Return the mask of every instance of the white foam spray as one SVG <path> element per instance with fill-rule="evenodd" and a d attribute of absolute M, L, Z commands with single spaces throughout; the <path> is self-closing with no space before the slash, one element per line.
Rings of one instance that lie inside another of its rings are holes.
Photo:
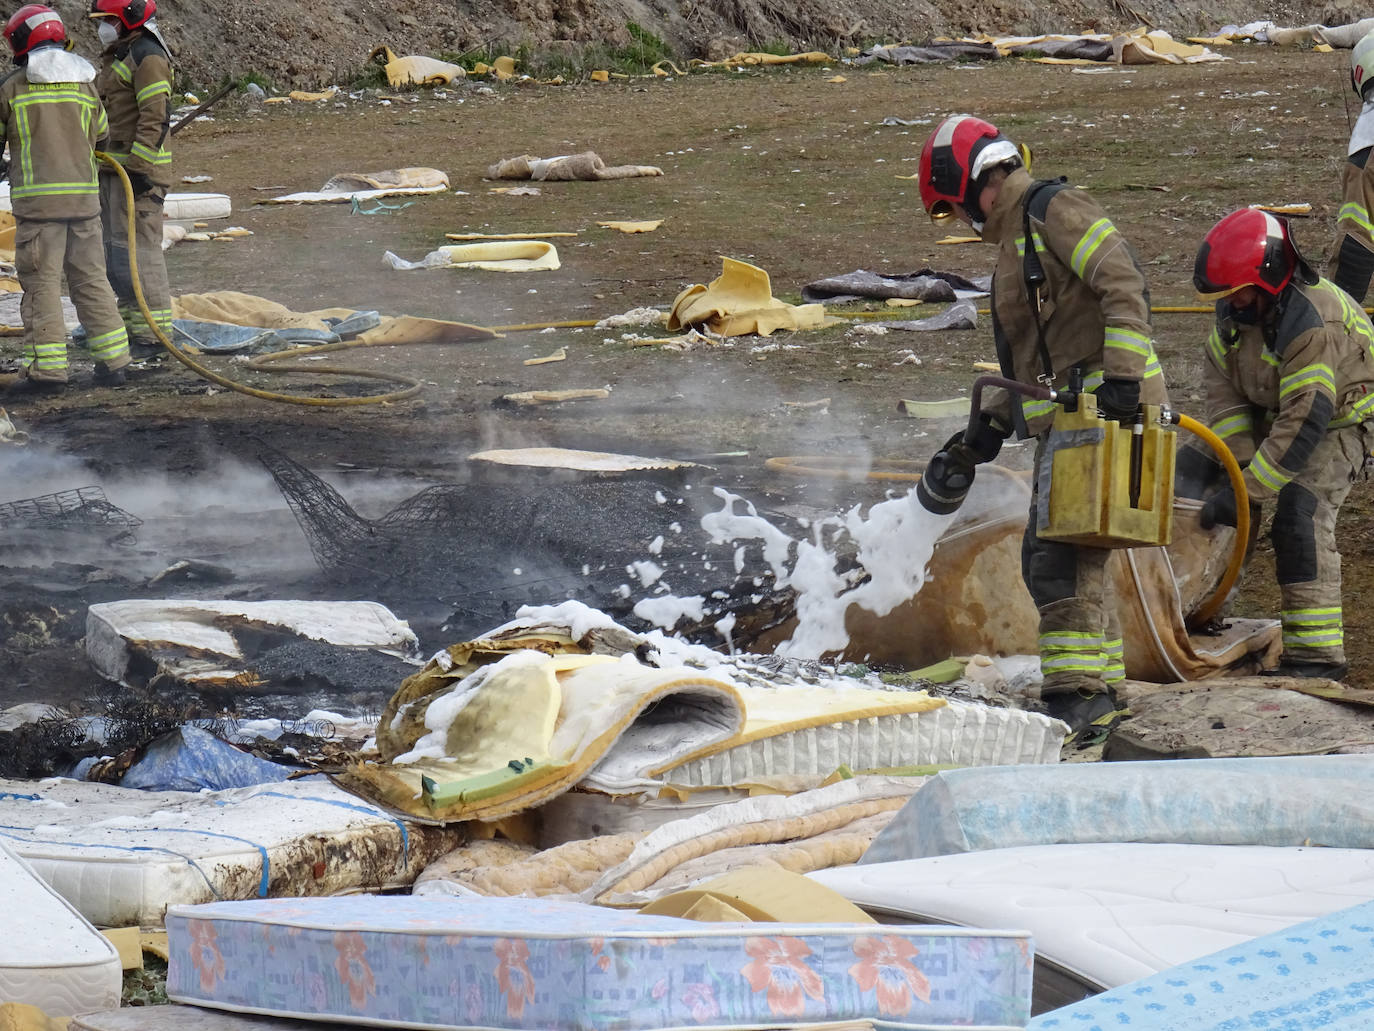
<path fill-rule="evenodd" d="M 785 657 L 814 659 L 844 649 L 849 643 L 844 614 L 854 604 L 881 617 L 920 592 L 936 542 L 955 517 L 930 513 L 916 500 L 915 491 L 874 505 L 864 514 L 859 506 L 813 524 L 811 540 L 794 540 L 759 514 L 750 502 L 719 487 L 713 493 L 725 502 L 721 510 L 703 516 L 701 525 L 716 543 L 759 540 L 779 588 L 791 587 L 796 593 L 797 628 L 790 639 L 777 647 L 776 653 Z M 842 564 L 834 543 L 847 537 L 854 547 L 857 566 L 847 561 Z"/>

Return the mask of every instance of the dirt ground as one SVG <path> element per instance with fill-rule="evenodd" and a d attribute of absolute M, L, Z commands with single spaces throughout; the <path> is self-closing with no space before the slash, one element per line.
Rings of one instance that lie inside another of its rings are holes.
<path fill-rule="evenodd" d="M 1143 257 L 1156 305 L 1192 305 L 1191 261 L 1204 231 L 1240 204 L 1310 202 L 1313 213 L 1294 222 L 1307 256 L 1324 266 L 1339 204 L 1338 181 L 1352 114 L 1346 54 L 1238 46 L 1224 64 L 1077 68 L 1008 61 L 987 65 L 779 69 L 570 87 L 465 85 L 451 90 L 255 108 L 234 100 L 175 138 L 177 173 L 214 177 L 204 188 L 229 194 L 246 240 L 179 244 L 166 255 L 175 292 L 243 290 L 304 311 L 337 305 L 500 326 L 598 318 L 646 305 L 668 305 L 683 287 L 715 278 L 723 254 L 766 268 L 777 296 L 796 302 L 805 282 L 859 268 L 900 273 L 928 266 L 975 276 L 991 272 L 990 248 L 940 245 L 909 177 L 927 129 L 951 110 L 980 113 L 1034 149 L 1040 175 L 1063 175 L 1091 189 Z M 198 559 L 233 567 L 238 581 L 217 591 L 228 597 L 331 597 L 283 501 L 254 459 L 261 440 L 325 475 L 364 514 L 378 515 L 426 485 L 468 479 L 467 455 L 482 448 L 546 445 L 675 457 L 714 455 L 720 482 L 740 492 L 772 490 L 830 509 L 867 495 L 829 481 L 809 486 L 764 469 L 768 456 L 826 454 L 862 467 L 874 459 L 925 459 L 957 425 L 916 421 L 897 412 L 896 400 L 952 398 L 970 386 L 974 362 L 994 357 L 987 319 L 971 332 L 868 334 L 846 326 L 683 353 L 628 345 L 615 330 L 510 331 L 492 342 L 368 351 L 347 360 L 423 378 L 422 397 L 394 405 L 337 410 L 271 404 L 210 387 L 182 368 L 152 365 L 122 390 L 94 388 L 80 362 L 62 399 L 4 401 L 31 444 L 0 450 L 0 502 L 92 483 L 146 521 L 133 548 L 77 546 L 66 540 L 0 542 L 0 703 L 91 697 L 96 686 L 79 649 L 86 603 L 119 596 L 159 597 L 169 586 L 147 582 L 175 560 Z M 559 272 L 392 271 L 382 263 L 385 250 L 413 260 L 444 243 L 445 232 L 578 232 L 558 242 Z M 334 173 L 429 165 L 447 171 L 453 191 L 370 216 L 344 205 L 262 206 L 263 189 L 315 190 Z M 1374 575 L 1374 490 L 1362 479 L 1340 515 L 1352 687 L 1374 687 L 1374 637 L 1366 602 Z M 664 176 L 616 182 L 541 183 L 538 197 L 491 194 L 486 166 L 519 153 L 547 156 L 591 149 L 610 163 L 656 164 Z M 1157 343 L 1176 404 L 1197 413 L 1207 315 L 1158 314 Z M 610 386 L 607 400 L 516 411 L 493 403 L 511 390 Z M 441 592 L 391 606 L 416 624 L 427 647 L 446 643 L 445 616 L 460 599 Z M 1276 615 L 1271 556 L 1263 547 L 1234 606 L 1237 615 Z M 328 381 L 245 374 L 238 362 L 218 359 L 218 368 L 267 388 L 323 392 Z M 601 219 L 664 219 L 659 231 L 629 236 L 596 226 Z M 562 348 L 569 360 L 531 367 L 522 361 Z M 7 338 L 0 356 L 16 357 L 17 340 Z M 920 124 L 883 126 L 890 115 Z"/>

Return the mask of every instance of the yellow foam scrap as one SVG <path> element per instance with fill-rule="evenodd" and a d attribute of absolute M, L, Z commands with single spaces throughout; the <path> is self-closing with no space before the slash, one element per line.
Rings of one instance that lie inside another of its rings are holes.
<path fill-rule="evenodd" d="M 770 867 L 746 867 L 707 881 L 690 889 L 669 894 L 643 907 L 639 912 L 651 915 L 679 916 L 691 919 L 726 920 L 735 918 L 711 915 L 727 909 L 744 914 L 748 920 L 790 923 L 844 923 L 873 924 L 875 920 L 832 889 L 799 874 Z M 690 915 L 700 905 L 702 916 Z"/>
<path fill-rule="evenodd" d="M 491 241 L 440 247 L 440 251 L 446 254 L 452 267 L 515 272 L 556 270 L 561 266 L 555 245 L 543 241 L 527 240 L 523 241 Z"/>
<path fill-rule="evenodd" d="M 151 954 L 165 961 L 169 961 L 169 950 L 168 935 L 165 930 L 151 929 L 142 929 L 139 938 L 141 951 L 146 954 Z"/>
<path fill-rule="evenodd" d="M 921 299 L 917 298 L 902 298 L 895 297 L 885 299 L 885 305 L 889 307 L 903 308 L 908 307 L 913 307 L 923 303 Z"/>
<path fill-rule="evenodd" d="M 972 363 L 975 370 L 1001 374 L 1001 367 L 997 362 L 980 361 Z"/>
<path fill-rule="evenodd" d="M 1312 48 L 1313 52 L 1322 53 L 1330 53 L 1334 51 L 1332 45 L 1325 43 L 1315 43 Z"/>
<path fill-rule="evenodd" d="M 712 62 L 697 59 L 690 63 L 695 67 L 720 67 L 772 65 L 798 63 L 829 63 L 832 59 L 830 55 L 820 52 L 812 51 L 786 55 L 757 52 L 739 52 L 723 60 Z"/>
<path fill-rule="evenodd" d="M 1187 42 L 1195 44 L 1211 46 L 1227 46 L 1234 45 L 1237 37 L 1229 35 L 1218 35 L 1209 37 L 1201 36 L 1190 36 L 1185 38 Z"/>
<path fill-rule="evenodd" d="M 699 922 L 752 922 L 752 918 L 746 913 L 730 904 L 727 900 L 711 894 L 700 894 L 685 910 L 674 915 Z"/>
<path fill-rule="evenodd" d="M 837 84 L 844 83 L 848 80 L 844 75 L 835 75 L 826 80 L 827 83 Z"/>
<path fill-rule="evenodd" d="M 1298 215 L 1311 215 L 1312 207 L 1310 203 L 1279 204 L 1257 204 L 1248 205 L 1253 208 L 1275 214 L 1291 216 Z"/>
<path fill-rule="evenodd" d="M 489 189 L 489 194 L 507 194 L 517 196 L 539 196 L 541 191 L 538 187 L 522 186 L 515 187 L 494 187 Z"/>
<path fill-rule="evenodd" d="M 589 77 L 591 82 L 602 83 L 608 83 L 610 79 L 610 75 L 608 71 L 598 69 L 591 72 Z"/>
<path fill-rule="evenodd" d="M 515 61 L 512 57 L 504 55 L 496 58 L 490 65 L 483 62 L 476 63 L 473 70 L 475 74 L 481 75 L 490 74 L 501 80 L 510 79 L 515 73 Z"/>
<path fill-rule="evenodd" d="M 299 91 L 292 91 L 287 95 L 292 101 L 307 102 L 318 102 L 328 100 L 332 98 L 339 92 L 338 87 L 330 87 L 329 89 L 317 92 Z"/>
<path fill-rule="evenodd" d="M 981 243 L 982 239 L 978 236 L 960 235 L 951 235 L 935 242 L 940 245 L 953 245 L 977 243 Z"/>
<path fill-rule="evenodd" d="M 411 85 L 423 85 L 428 86 L 447 85 L 466 76 L 466 70 L 460 66 L 425 56 L 413 56 L 397 57 L 387 46 L 383 45 L 372 50 L 370 60 L 383 65 L 390 85 L 395 88 Z"/>
<path fill-rule="evenodd" d="M 523 361 L 523 365 L 532 366 L 564 361 L 567 357 L 566 352 L 566 348 L 560 347 L 557 351 L 547 356 L 531 358 Z"/>
<path fill-rule="evenodd" d="M 612 229 L 629 234 L 644 233 L 654 231 L 663 224 L 664 219 L 632 221 L 598 221 L 598 226 Z"/>
<path fill-rule="evenodd" d="M 718 335 L 733 336 L 755 333 L 766 336 L 779 329 L 797 330 L 815 328 L 827 323 L 823 304 L 792 306 L 773 297 L 767 272 L 751 264 L 724 256 L 722 274 L 708 285 L 694 285 L 680 292 L 672 304 L 666 328 L 671 331 L 702 324 Z"/>
<path fill-rule="evenodd" d="M 901 180 L 911 181 L 919 179 L 919 174 L 914 174 L 912 175 L 895 175 L 894 178 Z"/>
<path fill-rule="evenodd" d="M 971 406 L 971 398 L 966 396 L 957 398 L 934 401 L 923 401 L 902 399 L 898 401 L 898 408 L 903 414 L 918 418 L 940 418 L 960 416 L 967 416 Z"/>
<path fill-rule="evenodd" d="M 142 950 L 140 942 L 140 927 L 108 928 L 100 932 L 112 943 L 118 953 L 122 969 L 126 971 L 142 969 L 143 965 Z"/>
<path fill-rule="evenodd" d="M 553 232 L 533 233 L 488 234 L 478 233 L 445 233 L 446 238 L 451 240 L 460 241 L 494 240 L 526 240 L 552 238 L 575 237 L 580 235 L 576 232 L 552 231 Z"/>
<path fill-rule="evenodd" d="M 15 1002 L 0 1003 L 0 1031 L 66 1031 L 71 1021 L 68 1017 L 55 1018 L 51 1017 L 38 1007 L 30 1004 Z"/>
<path fill-rule="evenodd" d="M 651 70 L 654 75 L 658 77 L 665 77 L 671 74 L 681 77 L 686 76 L 688 73 L 678 66 L 671 60 L 665 59 L 656 63 Z"/>
<path fill-rule="evenodd" d="M 289 97 L 270 97 L 263 100 L 262 103 L 266 105 L 275 104 L 285 104 L 290 102 Z"/>
<path fill-rule="evenodd" d="M 610 391 L 604 388 L 570 388 L 558 390 L 534 390 L 511 393 L 502 396 L 502 400 L 507 403 L 522 407 L 528 407 L 546 404 L 554 404 L 574 401 L 607 399 L 610 395 Z"/>

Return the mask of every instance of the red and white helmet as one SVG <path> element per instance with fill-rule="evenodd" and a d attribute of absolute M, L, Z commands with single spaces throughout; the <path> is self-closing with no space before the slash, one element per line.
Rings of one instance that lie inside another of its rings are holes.
<path fill-rule="evenodd" d="M 953 115 L 942 121 L 927 140 L 921 152 L 918 169 L 920 194 L 923 206 L 932 219 L 939 220 L 953 216 L 956 204 L 975 214 L 979 213 L 976 197 L 979 181 L 988 170 L 1009 161 L 1020 163 L 1021 159 L 1014 144 L 993 125 L 971 115 Z"/>
<path fill-rule="evenodd" d="M 142 26 L 156 15 L 157 8 L 156 0 L 92 0 L 90 14 L 91 18 L 111 18 L 119 21 L 124 30 L 132 30 Z"/>
<path fill-rule="evenodd" d="M 1367 95 L 1374 82 L 1374 31 L 1370 31 L 1352 48 L 1351 61 L 1351 81 L 1354 91 L 1363 99 L 1367 99 Z"/>
<path fill-rule="evenodd" d="M 1225 216 L 1206 235 L 1196 257 L 1193 280 L 1198 297 L 1203 300 L 1219 300 L 1250 285 L 1272 296 L 1277 296 L 1289 285 L 1295 271 L 1304 263 L 1292 239 L 1287 221 L 1257 208 L 1244 208 Z"/>
<path fill-rule="evenodd" d="M 3 34 L 11 51 L 16 58 L 23 57 L 42 44 L 64 45 L 67 39 L 66 30 L 58 14 L 48 7 L 38 4 L 29 4 L 22 7 L 10 17 L 3 30 Z"/>

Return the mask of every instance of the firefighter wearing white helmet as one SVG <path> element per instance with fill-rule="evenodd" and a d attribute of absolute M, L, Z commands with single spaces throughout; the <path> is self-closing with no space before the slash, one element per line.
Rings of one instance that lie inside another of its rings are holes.
<path fill-rule="evenodd" d="M 108 116 L 110 137 L 106 153 L 121 164 L 131 182 L 134 195 L 135 235 L 140 283 L 145 302 L 159 328 L 170 338 L 172 318 L 171 292 L 162 249 L 164 199 L 173 182 L 170 137 L 172 69 L 169 51 L 156 26 L 157 0 L 91 0 L 90 13 L 104 48 L 97 85 Z M 102 165 L 100 184 L 106 260 L 110 279 L 135 352 L 162 353 L 137 304 L 128 250 L 128 210 L 123 184 L 114 170 Z"/>
<path fill-rule="evenodd" d="M 1248 207 L 1227 215 L 1208 232 L 1195 259 L 1194 284 L 1200 299 L 1216 301 L 1216 319 L 1206 345 L 1207 419 L 1245 469 L 1244 482 L 1252 507 L 1274 501 L 1272 536 L 1283 626 L 1283 655 L 1278 674 L 1341 679 L 1347 672 L 1344 648 L 1340 557 L 1335 532 L 1338 513 L 1374 442 L 1374 325 L 1349 295 L 1316 274 L 1298 252 L 1285 219 Z M 1228 484 L 1203 505 L 1202 526 L 1237 525 L 1236 498 Z"/>
<path fill-rule="evenodd" d="M 89 62 L 66 49 L 67 34 L 59 15 L 47 6 L 29 3 L 15 11 L 2 30 L 17 67 L 0 82 L 0 151 L 8 144 L 10 155 L 10 197 L 15 218 L 15 264 L 23 293 L 20 308 L 24 329 L 25 376 L 9 390 L 25 393 L 63 391 L 68 381 L 67 329 L 61 305 L 64 272 L 69 295 L 86 330 L 86 346 L 96 360 L 96 382 L 108 385 L 122 384 L 130 360 L 125 331 L 106 277 L 101 240 L 94 148 L 105 129 L 105 118 L 93 83 L 96 71 Z"/>
<path fill-rule="evenodd" d="M 1107 418 L 1133 420 L 1141 403 L 1158 404 L 1167 400 L 1164 379 L 1152 342 L 1149 296 L 1143 273 L 1128 243 L 1087 192 L 1071 188 L 1064 180 L 1033 182 L 1019 149 L 993 125 L 970 115 L 955 115 L 943 120 L 926 142 L 917 165 L 922 204 L 933 219 L 957 217 L 998 248 L 991 300 L 994 342 L 1004 378 L 1066 390 L 1077 372 Z M 1046 709 L 1078 730 L 1115 710 L 1111 687 L 1125 677 L 1122 637 L 1106 574 L 1107 550 L 1040 538 L 1037 532 L 1037 496 L 1033 496 L 1022 552 L 1022 576 L 1040 613 L 1039 646 Z M 998 392 L 984 403 L 981 427 L 974 440 L 958 434 L 932 458 L 918 486 L 918 501 L 931 512 L 950 511 L 961 503 L 977 464 L 993 460 L 1009 434 L 1037 438 L 1036 465 L 1045 462 L 1053 404 Z M 1038 281 L 1033 282 L 1030 258 L 1036 259 Z"/>
<path fill-rule="evenodd" d="M 1364 303 L 1374 274 L 1374 221 L 1370 218 L 1374 209 L 1374 165 L 1369 162 L 1374 146 L 1374 30 L 1361 39 L 1351 51 L 1351 85 L 1364 104 L 1352 130 L 1342 177 L 1342 206 L 1339 213 L 1337 236 L 1327 277 L 1358 301 Z"/>

